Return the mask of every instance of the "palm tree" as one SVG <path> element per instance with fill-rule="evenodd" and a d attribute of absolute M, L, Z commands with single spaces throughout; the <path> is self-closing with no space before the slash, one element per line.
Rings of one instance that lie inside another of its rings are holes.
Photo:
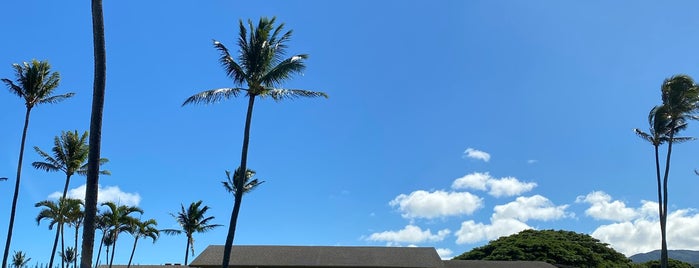
<path fill-rule="evenodd" d="M 49 220 L 49 230 L 52 230 L 55 225 L 57 236 L 61 236 L 61 251 L 65 251 L 64 240 L 64 225 L 70 221 L 70 214 L 75 214 L 76 209 L 79 212 L 82 201 L 78 199 L 65 199 L 61 198 L 58 202 L 47 200 L 41 201 L 35 204 L 35 207 L 44 207 L 39 213 L 36 218 L 37 225 L 43 220 Z M 57 241 L 54 242 L 49 263 L 49 267 L 53 267 L 54 256 L 55 256 L 57 245 Z M 62 262 L 62 268 L 66 264 Z"/>
<path fill-rule="evenodd" d="M 112 250 L 108 265 L 111 268 L 114 260 L 116 243 L 120 233 L 130 230 L 134 224 L 139 220 L 129 215 L 135 213 L 143 214 L 143 210 L 134 206 L 119 205 L 119 206 L 112 202 L 106 202 L 101 205 L 109 207 L 109 210 L 102 214 L 105 218 L 106 222 L 110 227 L 108 232 L 111 237 L 111 242 Z"/>
<path fill-rule="evenodd" d="M 230 171 L 226 170 L 225 173 L 226 173 L 227 181 L 223 181 L 222 184 L 224 188 L 235 196 L 240 191 L 237 191 L 236 185 L 238 185 L 237 181 L 240 177 L 240 169 L 236 169 L 234 173 L 233 177 L 231 177 Z M 256 173 L 254 170 L 248 169 L 246 173 L 245 180 L 243 184 L 243 193 L 247 193 L 257 188 L 261 184 L 265 182 L 258 179 L 252 179 Z"/>
<path fill-rule="evenodd" d="M 668 184 L 672 146 L 675 143 L 693 140 L 691 137 L 677 137 L 676 134 L 687 127 L 687 121 L 691 119 L 698 119 L 695 115 L 699 101 L 699 89 L 691 77 L 684 75 L 679 75 L 666 79 L 661 86 L 662 100 L 663 104 L 655 107 L 651 111 L 648 117 L 650 128 L 650 133 L 646 133 L 637 129 L 633 130 L 642 138 L 650 142 L 654 147 L 659 206 L 659 219 L 661 231 L 661 267 L 665 268 L 668 267 L 668 261 L 666 233 L 667 221 L 668 189 Z M 658 151 L 658 147 L 665 142 L 668 144 L 664 172 L 661 183 L 661 172 Z"/>
<path fill-rule="evenodd" d="M 65 263 L 70 264 L 71 262 L 78 263 L 76 262 L 77 258 L 77 249 L 73 247 L 67 247 L 66 249 L 61 252 L 62 261 Z M 74 266 L 75 268 L 75 263 Z"/>
<path fill-rule="evenodd" d="M 60 80 L 60 76 L 58 72 L 51 72 L 50 65 L 47 61 L 42 61 L 32 60 L 31 63 L 13 64 L 15 72 L 17 84 L 8 79 L 1 79 L 9 88 L 11 92 L 24 100 L 26 108 L 25 118 L 20 147 L 15 186 L 11 210 L 6 243 L 3 258 L 2 267 L 7 267 L 7 262 L 11 241 L 17 202 L 18 199 L 22 166 L 24 149 L 31 111 L 36 105 L 50 103 L 56 103 L 71 97 L 75 94 L 73 93 L 68 93 L 60 95 L 52 95 L 58 86 Z"/>
<path fill-rule="evenodd" d="M 198 103 L 212 103 L 238 96 L 243 91 L 248 98 L 248 103 L 244 131 L 240 165 L 240 170 L 247 170 L 247 156 L 253 107 L 256 97 L 264 98 L 269 97 L 277 101 L 302 97 L 328 97 L 326 93 L 299 89 L 285 89 L 280 87 L 283 81 L 290 79 L 294 74 L 300 74 L 305 68 L 304 60 L 308 58 L 308 54 L 300 54 L 285 58 L 286 42 L 290 40 L 292 33 L 291 29 L 283 33 L 284 23 L 275 27 L 275 18 L 269 19 L 264 17 L 259 20 L 257 27 L 253 26 L 253 22 L 248 19 L 249 36 L 242 20 L 239 21 L 239 32 L 238 45 L 240 50 L 239 57 L 237 61 L 231 56 L 227 48 L 220 42 L 214 40 L 214 47 L 219 51 L 221 55 L 219 60 L 226 71 L 227 75 L 232 78 L 236 87 L 215 89 L 201 92 L 186 99 L 183 105 Z M 229 261 L 242 199 L 242 195 L 236 195 L 225 245 L 222 267 L 227 268 Z M 242 189 L 244 180 L 240 180 L 237 189 Z M 243 84 L 247 84 L 247 88 L 242 88 Z"/>
<path fill-rule="evenodd" d="M 32 258 L 27 258 L 25 253 L 22 251 L 15 251 L 13 257 L 12 262 L 12 266 L 15 268 L 21 268 L 27 265 L 31 259 Z"/>
<path fill-rule="evenodd" d="M 61 171 L 65 173 L 66 177 L 62 195 L 63 200 L 67 197 L 67 193 L 71 177 L 76 173 L 84 176 L 87 171 L 87 167 L 86 163 L 89 147 L 87 143 L 87 131 L 83 135 L 79 135 L 77 130 L 73 132 L 67 132 L 63 131 L 60 136 L 54 137 L 54 145 L 52 149 L 52 156 L 35 146 L 34 150 L 43 158 L 45 162 L 33 162 L 32 167 L 49 172 Z M 110 171 L 102 170 L 99 174 L 110 175 Z M 108 159 L 102 157 L 100 164 L 108 163 Z M 59 238 L 57 232 L 53 242 L 55 246 Z M 80 225 L 76 226 L 76 244 L 77 242 L 77 232 Z M 81 216 L 80 221 L 82 221 L 82 211 L 79 212 Z M 74 248 L 77 249 L 77 243 Z M 52 254 L 51 260 L 54 258 Z"/>
<path fill-rule="evenodd" d="M 77 205 L 70 206 L 71 209 L 66 213 L 68 226 L 75 227 L 74 239 L 74 243 L 73 250 L 75 251 L 73 255 L 74 255 L 73 261 L 74 263 L 74 267 L 77 267 L 77 257 L 78 241 L 79 231 L 84 219 L 84 210 L 81 208 L 85 205 L 81 199 L 74 199 L 77 203 Z"/>
<path fill-rule="evenodd" d="M 97 215 L 96 220 L 96 229 L 98 229 L 102 232 L 102 236 L 98 250 L 98 254 L 96 259 L 95 268 L 99 266 L 102 247 L 105 243 L 106 238 L 107 238 L 110 227 L 105 216 L 104 217 L 104 213 L 101 213 Z"/>
<path fill-rule="evenodd" d="M 82 241 L 81 258 L 81 268 L 91 268 L 92 264 L 97 209 L 99 178 L 99 170 L 102 122 L 106 83 L 106 54 L 103 11 L 102 0 L 92 0 L 91 4 L 94 56 L 93 97 L 91 111 L 89 143 L 90 145 L 88 156 L 88 169 L 86 182 L 85 205 L 85 215 Z"/>
<path fill-rule="evenodd" d="M 181 204 L 181 211 L 176 214 L 171 214 L 180 226 L 182 230 L 174 229 L 165 229 L 160 230 L 168 235 L 185 234 L 187 238 L 185 253 L 184 265 L 188 265 L 188 259 L 190 248 L 193 256 L 194 254 L 194 249 L 193 242 L 194 244 L 193 233 L 201 233 L 209 231 L 222 225 L 218 224 L 208 224 L 215 218 L 214 216 L 206 217 L 204 216 L 210 207 L 206 206 L 200 208 L 202 202 L 201 200 L 196 202 L 191 203 L 189 207 L 185 211 L 185 207 Z"/>
<path fill-rule="evenodd" d="M 155 219 L 150 219 L 145 221 L 137 221 L 132 227 L 129 231 L 134 237 L 134 242 L 132 251 L 129 260 L 127 267 L 128 268 L 131 266 L 132 261 L 136 248 L 139 238 L 151 238 L 154 244 L 159 237 L 159 231 L 156 227 L 157 223 Z"/>

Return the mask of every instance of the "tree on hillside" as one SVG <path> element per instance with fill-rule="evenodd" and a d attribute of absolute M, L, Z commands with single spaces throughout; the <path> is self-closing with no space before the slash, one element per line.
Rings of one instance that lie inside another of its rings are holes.
<path fill-rule="evenodd" d="M 131 228 L 128 232 L 134 236 L 134 242 L 132 250 L 127 267 L 130 268 L 139 238 L 151 238 L 154 244 L 159 237 L 159 231 L 156 227 L 158 222 L 154 219 L 150 219 L 145 221 L 137 221 Z"/>
<path fill-rule="evenodd" d="M 88 133 L 86 132 L 80 136 L 77 130 L 73 132 L 69 131 L 68 132 L 62 131 L 60 136 L 54 137 L 54 145 L 52 149 L 52 154 L 43 151 L 35 145 L 34 149 L 44 160 L 44 162 L 37 161 L 32 163 L 32 166 L 37 169 L 52 172 L 62 171 L 66 176 L 61 199 L 67 198 L 67 193 L 72 176 L 77 173 L 83 176 L 87 171 L 87 167 L 86 163 L 88 154 L 89 147 L 87 143 Z M 57 231 L 54 241 L 54 253 L 59 237 Z M 53 263 L 55 254 L 52 254 L 49 263 L 49 268 Z M 79 215 L 73 215 L 79 217 L 80 222 L 82 222 L 83 213 L 81 209 Z M 100 164 L 108 163 L 108 159 L 102 158 Z M 104 170 L 99 174 L 109 175 L 110 171 Z M 76 237 L 75 241 L 77 242 L 77 234 L 80 224 L 76 224 Z M 77 250 L 77 244 L 73 247 Z M 76 223 L 77 218 L 72 223 Z"/>
<path fill-rule="evenodd" d="M 606 244 L 588 235 L 568 231 L 540 230 L 533 230 L 529 229 L 516 234 L 496 239 L 481 247 L 475 248 L 454 258 L 458 260 L 491 260 L 514 261 L 542 261 L 557 265 L 565 265 L 583 268 L 610 267 L 629 267 L 631 261 L 622 254 L 611 248 Z"/>
<path fill-rule="evenodd" d="M 99 169 L 101 145 L 102 122 L 106 83 L 106 53 L 103 9 L 102 0 L 91 0 L 91 5 L 94 65 L 93 99 L 92 99 L 89 135 L 88 171 L 87 174 L 85 196 L 85 213 L 81 253 L 81 268 L 91 268 L 92 263 L 96 222 L 98 196 L 99 176 Z"/>
<path fill-rule="evenodd" d="M 662 105 L 656 106 L 651 110 L 648 119 L 650 127 L 650 133 L 646 133 L 637 129 L 634 130 L 639 136 L 648 141 L 654 146 L 654 150 L 656 165 L 656 175 L 658 191 L 658 210 L 661 233 L 661 258 L 660 262 L 662 268 L 668 268 L 668 259 L 666 227 L 667 227 L 668 183 L 673 144 L 686 141 L 693 139 L 688 137 L 677 137 L 676 135 L 682 130 L 687 129 L 687 121 L 691 119 L 697 119 L 696 113 L 698 108 L 699 98 L 699 88 L 695 83 L 691 77 L 684 75 L 678 75 L 667 79 L 663 83 L 661 87 Z M 661 175 L 660 162 L 658 152 L 658 147 L 665 142 L 668 144 L 666 153 L 665 166 L 661 181 Z"/>
<path fill-rule="evenodd" d="M 238 40 L 239 52 L 237 61 L 231 55 L 226 47 L 218 41 L 214 41 L 214 45 L 221 55 L 219 60 L 228 75 L 237 87 L 208 90 L 194 95 L 185 100 L 184 105 L 196 103 L 214 103 L 224 99 L 234 98 L 244 92 L 248 100 L 239 170 L 247 170 L 247 159 L 252 113 L 256 97 L 264 98 L 268 97 L 277 101 L 302 97 L 310 98 L 323 97 L 328 98 L 326 93 L 299 89 L 289 89 L 281 88 L 282 82 L 290 79 L 293 75 L 301 73 L 305 68 L 304 60 L 308 58 L 308 54 L 299 54 L 286 58 L 286 42 L 290 40 L 292 34 L 291 30 L 284 32 L 284 24 L 282 23 L 275 27 L 275 18 L 270 19 L 262 17 L 255 28 L 251 19 L 247 22 L 250 34 L 241 20 L 239 22 L 239 35 Z M 222 267 L 227 268 L 229 261 L 242 199 L 242 195 L 236 195 L 229 225 L 229 229 L 224 247 Z M 244 180 L 240 180 L 235 189 L 242 189 Z M 241 87 L 247 83 L 247 88 Z"/>
<path fill-rule="evenodd" d="M 60 73 L 50 71 L 50 64 L 46 61 L 42 61 L 32 60 L 31 63 L 13 64 L 17 85 L 10 79 L 1 79 L 8 87 L 11 92 L 24 100 L 26 108 L 24 124 L 21 141 L 13 199 L 10 214 L 6 241 L 2 263 L 3 268 L 7 267 L 7 263 L 10 249 L 20 185 L 24 149 L 29 122 L 30 114 L 33 108 L 40 104 L 53 103 L 57 103 L 73 96 L 75 93 L 68 93 L 60 95 L 53 95 L 54 91 L 58 86 L 60 81 Z"/>
<path fill-rule="evenodd" d="M 196 202 L 191 203 L 187 210 L 181 203 L 181 211 L 176 214 L 171 214 L 180 226 L 182 230 L 174 229 L 167 229 L 159 230 L 169 235 L 175 235 L 184 233 L 187 237 L 185 253 L 184 265 L 188 265 L 188 258 L 190 250 L 193 256 L 194 254 L 194 244 L 193 233 L 201 233 L 209 231 L 222 225 L 218 224 L 209 224 L 216 217 L 212 216 L 206 217 L 205 215 L 210 207 L 204 206 L 200 208 L 202 202 L 201 200 Z"/>
<path fill-rule="evenodd" d="M 669 258 L 668 261 L 668 268 L 695 268 L 692 264 L 685 262 Z M 632 265 L 632 268 L 660 268 L 662 263 L 658 260 L 652 260 L 654 261 L 650 261 L 642 263 L 636 263 Z"/>

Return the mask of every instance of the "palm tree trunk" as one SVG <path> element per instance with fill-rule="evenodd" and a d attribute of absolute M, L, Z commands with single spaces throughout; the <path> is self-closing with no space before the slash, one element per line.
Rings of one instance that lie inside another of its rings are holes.
<path fill-rule="evenodd" d="M 56 229 L 56 233 L 52 249 L 52 253 L 50 259 L 48 268 L 49 267 L 53 267 L 53 264 L 56 251 L 60 234 L 60 224 Z"/>
<path fill-rule="evenodd" d="M 7 267 L 7 263 L 13 230 L 15 216 L 16 212 L 16 208 L 18 199 L 20 182 L 22 167 L 23 155 L 25 144 L 28 127 L 31 108 L 28 106 L 26 110 L 25 120 L 24 125 L 23 132 L 21 140 L 16 179 L 10 217 L 6 242 L 3 256 L 2 267 L 3 268 Z"/>
<path fill-rule="evenodd" d="M 105 233 L 107 232 L 103 232 L 103 236 L 102 236 L 98 250 L 98 254 L 96 259 L 96 263 L 94 268 L 97 268 L 98 264 L 99 266 L 101 252 L 103 244 L 104 244 L 105 237 Z"/>
<path fill-rule="evenodd" d="M 85 205 L 85 213 L 81 254 L 81 268 L 91 268 L 93 254 L 98 194 L 100 149 L 101 143 L 102 117 L 104 105 L 104 98 L 106 83 L 106 55 L 103 11 L 102 0 L 91 0 L 91 7 L 93 26 L 94 70 L 93 96 L 89 136 L 88 170 L 86 182 Z"/>
<path fill-rule="evenodd" d="M 185 256 L 184 265 L 186 266 L 188 264 L 188 260 L 189 250 L 191 243 L 191 236 L 189 233 L 187 236 L 187 240 L 185 252 Z"/>
<path fill-rule="evenodd" d="M 224 251 L 222 261 L 222 268 L 228 268 L 230 260 L 230 256 L 235 235 L 237 220 L 240 210 L 243 195 L 242 191 L 245 181 L 244 179 L 239 179 L 235 184 L 235 186 L 238 191 L 234 198 L 234 205 L 230 220 L 228 233 L 224 247 Z M 251 121 L 255 97 L 255 95 L 250 95 L 246 117 L 244 132 L 244 138 L 242 148 L 240 169 L 243 177 L 244 177 L 247 170 L 246 163 L 247 165 L 247 158 L 250 130 Z"/>
<path fill-rule="evenodd" d="M 64 231 L 63 227 L 64 227 L 62 223 L 58 225 L 61 231 L 61 245 L 62 249 L 61 258 L 61 267 L 64 268 L 65 266 L 65 257 L 64 259 L 65 252 L 64 235 Z"/>
<path fill-rule="evenodd" d="M 654 145 L 654 149 L 656 166 L 657 185 L 658 197 L 658 208 L 659 220 L 661 231 L 661 264 L 663 257 L 662 259 L 663 252 L 662 248 L 666 247 L 665 239 L 662 231 L 666 229 L 665 228 L 662 218 L 664 214 L 663 203 L 663 199 L 661 178 L 661 174 L 659 158 L 659 154 L 658 145 Z"/>
<path fill-rule="evenodd" d="M 134 240 L 134 243 L 133 247 L 129 260 L 127 267 L 128 268 L 130 268 L 134 254 L 136 249 L 137 243 L 139 236 L 136 236 Z"/>
<path fill-rule="evenodd" d="M 75 254 L 77 254 L 78 250 L 78 239 L 80 226 L 76 221 L 76 226 L 75 237 L 74 246 Z M 75 256 L 74 259 L 74 268 L 77 268 L 77 256 Z"/>
<path fill-rule="evenodd" d="M 664 176 L 663 181 L 663 186 L 662 215 L 660 215 L 661 235 L 661 268 L 668 268 L 669 266 L 668 254 L 667 241 L 667 215 L 668 193 L 668 184 L 670 165 L 670 161 L 671 157 L 673 140 L 675 132 L 674 130 L 671 130 L 669 135 L 668 146 Z M 671 126 L 675 126 L 672 123 Z"/>
<path fill-rule="evenodd" d="M 114 240 L 112 244 L 112 251 L 111 256 L 109 262 L 109 268 L 112 268 L 114 258 L 115 254 L 115 250 L 117 239 L 117 234 L 114 235 Z"/>
<path fill-rule="evenodd" d="M 110 268 L 112 267 L 109 264 L 109 251 L 110 245 L 107 245 L 105 248 L 106 252 L 105 257 L 106 261 L 106 265 Z M 82 267 L 82 264 L 81 265 Z"/>

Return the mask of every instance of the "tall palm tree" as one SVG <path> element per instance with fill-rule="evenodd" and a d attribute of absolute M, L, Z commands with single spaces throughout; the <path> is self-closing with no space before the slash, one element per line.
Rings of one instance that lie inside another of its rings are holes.
<path fill-rule="evenodd" d="M 34 168 L 50 172 L 62 171 L 66 176 L 65 182 L 61 198 L 66 199 L 71 177 L 76 173 L 84 176 L 87 171 L 87 167 L 86 163 L 89 149 L 87 142 L 88 132 L 79 135 L 77 129 L 73 132 L 69 132 L 62 131 L 61 135 L 54 138 L 54 145 L 52 149 L 52 155 L 43 151 L 35 145 L 34 149 L 44 160 L 44 162 L 33 162 L 32 165 Z M 99 174 L 110 175 L 109 170 L 102 170 Z M 108 163 L 108 159 L 102 157 L 100 164 Z M 54 241 L 54 245 L 57 244 L 59 237 L 57 231 Z M 81 222 L 83 213 L 80 210 Z M 75 225 L 77 231 L 80 225 Z M 77 244 L 73 247 L 77 250 Z M 76 234 L 76 244 L 77 242 L 77 232 Z M 51 260 L 54 258 L 52 254 Z"/>
<path fill-rule="evenodd" d="M 111 236 L 112 248 L 111 256 L 109 256 L 109 268 L 112 267 L 115 254 L 116 243 L 120 233 L 129 231 L 138 220 L 130 215 L 133 213 L 143 214 L 143 210 L 134 206 L 119 205 L 119 206 L 112 202 L 106 202 L 101 205 L 106 206 L 110 209 L 103 214 L 107 223 L 110 227 L 108 232 Z"/>
<path fill-rule="evenodd" d="M 132 227 L 129 231 L 134 237 L 134 242 L 132 250 L 127 267 L 130 268 L 139 238 L 151 238 L 154 244 L 159 237 L 160 232 L 156 227 L 158 222 L 154 219 L 150 219 L 145 221 L 137 221 Z"/>
<path fill-rule="evenodd" d="M 191 203 L 187 209 L 181 204 L 181 211 L 176 214 L 171 214 L 180 226 L 182 230 L 174 229 L 167 229 L 159 230 L 169 235 L 185 234 L 187 238 L 185 253 L 184 265 L 188 265 L 188 258 L 190 250 L 193 256 L 194 254 L 194 249 L 193 242 L 194 244 L 193 233 L 201 233 L 209 231 L 222 225 L 218 224 L 209 224 L 215 217 L 213 216 L 205 217 L 206 212 L 208 211 L 210 207 L 204 206 L 200 208 L 202 202 L 201 200 L 196 202 Z"/>
<path fill-rule="evenodd" d="M 696 112 L 698 108 L 699 98 L 699 89 L 691 77 L 684 75 L 678 75 L 667 79 L 663 83 L 661 87 L 662 105 L 656 106 L 652 109 L 648 117 L 650 128 L 650 133 L 646 133 L 637 129 L 634 130 L 640 137 L 649 142 L 654 146 L 654 150 L 656 165 L 656 173 L 658 192 L 659 210 L 659 220 L 661 232 L 661 267 L 665 268 L 669 265 L 668 261 L 666 232 L 667 222 L 668 190 L 668 183 L 671 157 L 673 144 L 688 141 L 694 139 L 690 137 L 677 137 L 676 134 L 687 128 L 687 121 L 691 119 L 697 119 Z M 664 172 L 661 183 L 661 173 L 658 147 L 665 142 L 668 144 Z"/>
<path fill-rule="evenodd" d="M 37 225 L 43 220 L 49 221 L 49 230 L 52 230 L 55 225 L 56 227 L 57 236 L 61 236 L 61 251 L 65 251 L 64 234 L 64 225 L 70 221 L 70 214 L 74 214 L 76 210 L 80 211 L 80 205 L 82 201 L 78 199 L 64 199 L 62 198 L 57 201 L 46 200 L 36 203 L 34 207 L 44 207 L 39 213 L 36 218 Z M 57 241 L 54 242 L 49 263 L 49 267 L 53 267 L 53 262 L 57 247 Z M 61 268 L 66 264 L 62 262 Z"/>
<path fill-rule="evenodd" d="M 27 258 L 25 253 L 22 251 L 15 251 L 13 257 L 12 262 L 12 266 L 15 268 L 22 268 L 26 266 L 29 262 L 31 259 L 32 258 Z"/>
<path fill-rule="evenodd" d="M 294 75 L 302 72 L 305 68 L 304 60 L 308 58 L 308 54 L 299 54 L 286 58 L 286 42 L 290 40 L 292 34 L 291 30 L 284 32 L 284 24 L 282 23 L 275 27 L 275 18 L 269 19 L 264 17 L 259 20 L 256 28 L 251 20 L 247 22 L 250 34 L 241 20 L 239 22 L 239 36 L 238 40 L 239 52 L 239 57 L 236 61 L 222 43 L 214 40 L 214 47 L 221 53 L 220 61 L 228 76 L 232 78 L 236 87 L 214 89 L 201 92 L 186 99 L 183 105 L 198 103 L 211 103 L 237 96 L 244 92 L 248 99 L 248 104 L 245 122 L 241 158 L 239 168 L 247 171 L 247 158 L 252 112 L 256 97 L 264 98 L 269 97 L 277 101 L 302 97 L 314 98 L 319 97 L 328 97 L 326 93 L 299 89 L 289 89 L 281 88 L 282 82 L 289 79 Z M 236 226 L 242 200 L 242 195 L 236 195 L 229 225 L 229 229 L 224 248 L 222 267 L 227 268 L 230 258 L 230 253 L 235 235 Z M 237 189 L 242 189 L 244 180 L 240 180 Z M 246 84 L 247 88 L 241 86 Z"/>
<path fill-rule="evenodd" d="M 239 179 L 241 174 L 240 169 L 236 169 L 232 178 L 230 171 L 226 170 L 225 173 L 226 173 L 227 181 L 223 181 L 222 184 L 224 188 L 235 196 L 239 192 L 236 187 L 238 184 L 237 180 Z M 243 189 L 242 193 L 247 193 L 253 190 L 265 182 L 258 179 L 252 179 L 256 173 L 254 170 L 248 169 L 246 173 L 245 180 L 243 183 Z"/>
<path fill-rule="evenodd" d="M 99 170 L 102 122 L 106 83 L 106 54 L 104 24 L 103 9 L 102 0 L 91 0 L 91 6 L 94 56 L 93 97 L 91 111 L 89 143 L 90 145 L 88 156 L 88 169 L 86 182 L 85 205 L 85 215 L 82 241 L 81 258 L 81 268 L 91 268 L 92 264 L 97 209 L 99 178 Z"/>
<path fill-rule="evenodd" d="M 8 79 L 1 79 L 9 88 L 11 92 L 21 98 L 25 101 L 26 110 L 19 155 L 15 186 L 12 204 L 5 248 L 3 256 L 2 267 L 7 267 L 7 261 L 11 244 L 17 201 L 18 200 L 24 150 L 31 110 L 37 105 L 48 103 L 56 103 L 71 97 L 75 94 L 69 93 L 58 95 L 53 95 L 54 91 L 59 86 L 60 76 L 59 72 L 51 72 L 50 65 L 47 61 L 42 61 L 32 60 L 31 63 L 13 64 L 15 72 L 17 84 Z"/>

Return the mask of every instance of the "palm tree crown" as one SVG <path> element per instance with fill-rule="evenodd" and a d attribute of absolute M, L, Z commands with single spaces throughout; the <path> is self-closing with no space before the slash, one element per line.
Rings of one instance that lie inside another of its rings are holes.
<path fill-rule="evenodd" d="M 233 177 L 231 177 L 231 172 L 227 170 L 225 171 L 227 180 L 222 182 L 223 187 L 229 192 L 237 196 L 238 192 L 236 185 L 240 184 L 238 181 L 241 177 L 241 172 L 239 168 L 234 172 Z M 260 180 L 256 178 L 252 179 L 256 173 L 254 170 L 248 169 L 246 173 L 245 180 L 242 184 L 244 185 L 242 193 L 244 194 L 249 192 L 255 189 L 261 184 L 265 182 Z"/>
<path fill-rule="evenodd" d="M 193 242 L 194 244 L 193 233 L 201 233 L 209 231 L 222 225 L 218 224 L 209 224 L 216 217 L 212 216 L 206 217 L 205 215 L 210 207 L 206 206 L 201 207 L 202 203 L 201 200 L 196 202 L 191 203 L 187 209 L 181 204 L 181 211 L 176 214 L 171 214 L 180 226 L 182 230 L 174 229 L 166 229 L 160 230 L 166 234 L 173 235 L 185 233 L 187 240 L 184 265 L 187 265 L 188 261 L 189 251 L 193 256 L 194 250 Z"/>

